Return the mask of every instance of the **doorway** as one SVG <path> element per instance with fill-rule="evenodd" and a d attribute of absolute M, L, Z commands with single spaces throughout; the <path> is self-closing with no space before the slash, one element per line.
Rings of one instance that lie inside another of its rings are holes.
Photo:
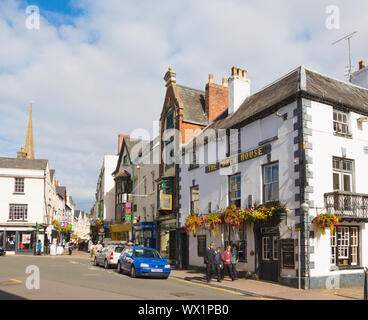
<path fill-rule="evenodd" d="M 259 274 L 259 278 L 262 280 L 278 282 L 279 278 L 280 271 L 279 254 L 279 231 L 278 227 L 260 227 L 258 235 L 258 248 Z"/>
<path fill-rule="evenodd" d="M 16 245 L 16 231 L 7 231 L 6 234 L 6 241 L 5 250 L 8 251 L 15 251 Z"/>

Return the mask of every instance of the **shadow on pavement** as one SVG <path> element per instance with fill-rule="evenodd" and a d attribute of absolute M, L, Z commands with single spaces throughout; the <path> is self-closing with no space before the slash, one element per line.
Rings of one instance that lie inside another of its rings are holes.
<path fill-rule="evenodd" d="M 27 299 L 13 294 L 0 290 L 0 300 L 29 300 Z"/>

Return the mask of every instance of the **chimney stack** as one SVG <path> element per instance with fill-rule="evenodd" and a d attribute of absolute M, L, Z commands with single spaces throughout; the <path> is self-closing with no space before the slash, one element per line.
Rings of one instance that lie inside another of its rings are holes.
<path fill-rule="evenodd" d="M 216 84 L 213 81 L 213 74 L 209 74 L 209 79 L 205 89 L 205 111 L 210 123 L 215 119 L 228 108 L 228 88 L 227 79 L 225 78 L 222 79 L 222 85 Z"/>
<path fill-rule="evenodd" d="M 351 83 L 362 87 L 368 89 L 368 69 L 365 65 L 365 61 L 364 60 L 360 60 L 362 61 L 359 61 L 359 70 L 356 71 L 352 74 L 351 79 Z"/>
<path fill-rule="evenodd" d="M 27 158 L 27 154 L 24 149 L 23 146 L 20 151 L 17 151 L 17 158 L 20 159 L 25 159 Z"/>
<path fill-rule="evenodd" d="M 232 67 L 231 71 L 231 75 L 228 81 L 229 91 L 229 97 L 228 99 L 229 103 L 229 107 L 228 111 L 229 115 L 235 112 L 240 106 L 245 99 L 250 96 L 250 80 L 247 79 L 247 71 L 236 67 Z"/>

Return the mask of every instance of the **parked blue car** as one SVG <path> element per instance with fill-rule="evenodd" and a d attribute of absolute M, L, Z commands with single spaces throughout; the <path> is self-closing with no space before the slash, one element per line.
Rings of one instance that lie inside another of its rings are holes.
<path fill-rule="evenodd" d="M 160 254 L 156 249 L 144 247 L 129 246 L 125 247 L 118 261 L 117 268 L 117 273 L 128 272 L 133 279 L 137 276 L 146 276 L 159 277 L 167 279 L 170 275 L 171 269 L 170 263 L 163 257 Z"/>

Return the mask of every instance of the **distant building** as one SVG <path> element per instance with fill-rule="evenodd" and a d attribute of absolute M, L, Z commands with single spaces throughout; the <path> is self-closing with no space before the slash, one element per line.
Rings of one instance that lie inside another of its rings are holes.
<path fill-rule="evenodd" d="M 82 210 L 75 210 L 74 213 L 73 225 L 73 229 L 74 235 L 75 235 L 79 238 L 86 240 L 90 240 L 90 227 L 89 214 L 86 212 Z"/>

